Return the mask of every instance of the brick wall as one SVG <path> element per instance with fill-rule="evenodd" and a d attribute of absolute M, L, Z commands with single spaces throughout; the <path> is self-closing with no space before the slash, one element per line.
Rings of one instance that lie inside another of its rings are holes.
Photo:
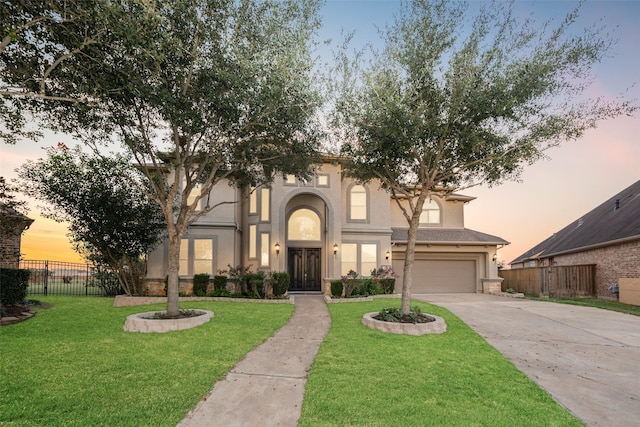
<path fill-rule="evenodd" d="M 0 240 L 0 261 L 3 267 L 14 268 L 18 268 L 20 256 L 20 252 L 21 238 L 22 234 L 20 229 L 20 231 L 5 233 Z"/>
<path fill-rule="evenodd" d="M 610 299 L 615 297 L 607 290 L 611 283 L 617 283 L 620 278 L 640 278 L 640 239 L 638 241 L 581 252 L 554 257 L 554 265 L 596 264 L 596 290 L 598 298 L 603 298 Z"/>

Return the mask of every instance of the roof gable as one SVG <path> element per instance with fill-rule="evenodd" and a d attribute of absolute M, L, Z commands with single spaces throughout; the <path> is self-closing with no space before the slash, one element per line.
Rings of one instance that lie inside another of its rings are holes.
<path fill-rule="evenodd" d="M 640 181 L 638 181 L 609 199 L 594 209 L 518 257 L 510 263 L 514 264 L 532 259 L 545 258 L 562 253 L 578 251 L 582 248 L 605 245 L 622 240 L 640 238 Z"/>

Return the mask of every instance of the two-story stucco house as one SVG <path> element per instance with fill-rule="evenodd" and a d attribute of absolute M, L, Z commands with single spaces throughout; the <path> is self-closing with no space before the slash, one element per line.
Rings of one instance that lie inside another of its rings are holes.
<path fill-rule="evenodd" d="M 288 271 L 291 276 L 290 291 L 330 293 L 330 283 L 351 269 L 367 277 L 373 269 L 383 265 L 392 265 L 399 276 L 395 291 L 400 292 L 408 225 L 395 201 L 376 182 L 361 185 L 347 177 L 342 165 L 337 159 L 326 158 L 311 181 L 302 181 L 293 176 L 280 176 L 270 185 L 254 189 L 249 198 L 241 201 L 240 191 L 226 183 L 218 183 L 212 192 L 212 202 L 237 201 L 219 206 L 190 227 L 182 241 L 180 267 L 181 280 L 188 282 L 196 273 L 208 273 L 212 276 L 229 265 L 251 265 L 252 270 Z M 509 243 L 500 238 L 464 228 L 464 205 L 475 198 L 454 194 L 442 197 L 433 196 L 425 205 L 418 240 L 412 293 L 455 292 L 482 292 L 488 285 L 499 286 L 495 257 L 498 247 Z M 149 256 L 147 282 L 163 283 L 166 276 L 167 247 L 164 243 Z"/>

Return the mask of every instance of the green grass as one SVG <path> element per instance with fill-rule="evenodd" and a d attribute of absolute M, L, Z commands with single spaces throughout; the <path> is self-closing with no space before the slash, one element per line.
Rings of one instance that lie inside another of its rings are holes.
<path fill-rule="evenodd" d="M 70 283 L 64 283 L 62 278 L 49 278 L 47 282 L 47 295 L 53 296 L 56 295 L 65 295 L 84 296 L 88 295 L 95 296 L 104 296 L 105 294 L 104 290 L 96 286 L 87 286 L 87 282 L 85 278 L 73 278 Z M 30 282 L 27 291 L 28 298 L 32 299 L 36 299 L 40 296 L 44 296 L 44 282 L 41 280 L 36 282 Z"/>
<path fill-rule="evenodd" d="M 640 316 L 640 306 L 626 304 L 615 301 L 604 300 L 595 298 L 577 298 L 569 299 L 547 298 L 543 298 L 528 296 L 526 297 L 530 299 L 540 301 L 545 301 L 566 304 L 571 305 L 592 307 Z"/>
<path fill-rule="evenodd" d="M 362 314 L 393 305 L 400 306 L 399 300 L 378 300 L 368 303 L 329 304 L 333 325 L 320 349 L 307 382 L 300 426 L 472 426 L 578 426 L 583 424 L 571 415 L 483 339 L 447 310 L 424 303 L 416 303 L 426 312 L 444 317 L 448 325 L 448 331 L 441 335 L 426 335 L 418 337 L 386 334 L 365 327 L 360 324 Z"/>
<path fill-rule="evenodd" d="M 36 316 L 22 323 L 0 328 L 0 426 L 175 426 L 212 386 L 220 378 L 249 351 L 266 339 L 288 320 L 294 307 L 288 304 L 255 304 L 231 302 L 195 302 L 181 303 L 181 308 L 199 308 L 213 310 L 216 316 L 206 324 L 190 330 L 160 334 L 127 333 L 122 329 L 126 316 L 138 312 L 164 309 L 165 305 L 113 308 L 111 298 L 55 297 L 36 297 L 41 301 L 53 304 L 51 308 L 39 308 Z"/>

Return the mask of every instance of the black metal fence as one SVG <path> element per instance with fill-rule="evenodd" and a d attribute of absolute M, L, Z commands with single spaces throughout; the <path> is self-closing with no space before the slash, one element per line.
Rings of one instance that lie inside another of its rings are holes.
<path fill-rule="evenodd" d="M 105 292 L 102 288 L 97 286 L 96 273 L 96 268 L 89 264 L 73 263 L 53 261 L 44 261 L 22 260 L 19 264 L 19 268 L 30 270 L 29 285 L 27 291 L 28 296 L 35 295 L 56 295 L 79 296 L 104 296 Z"/>

